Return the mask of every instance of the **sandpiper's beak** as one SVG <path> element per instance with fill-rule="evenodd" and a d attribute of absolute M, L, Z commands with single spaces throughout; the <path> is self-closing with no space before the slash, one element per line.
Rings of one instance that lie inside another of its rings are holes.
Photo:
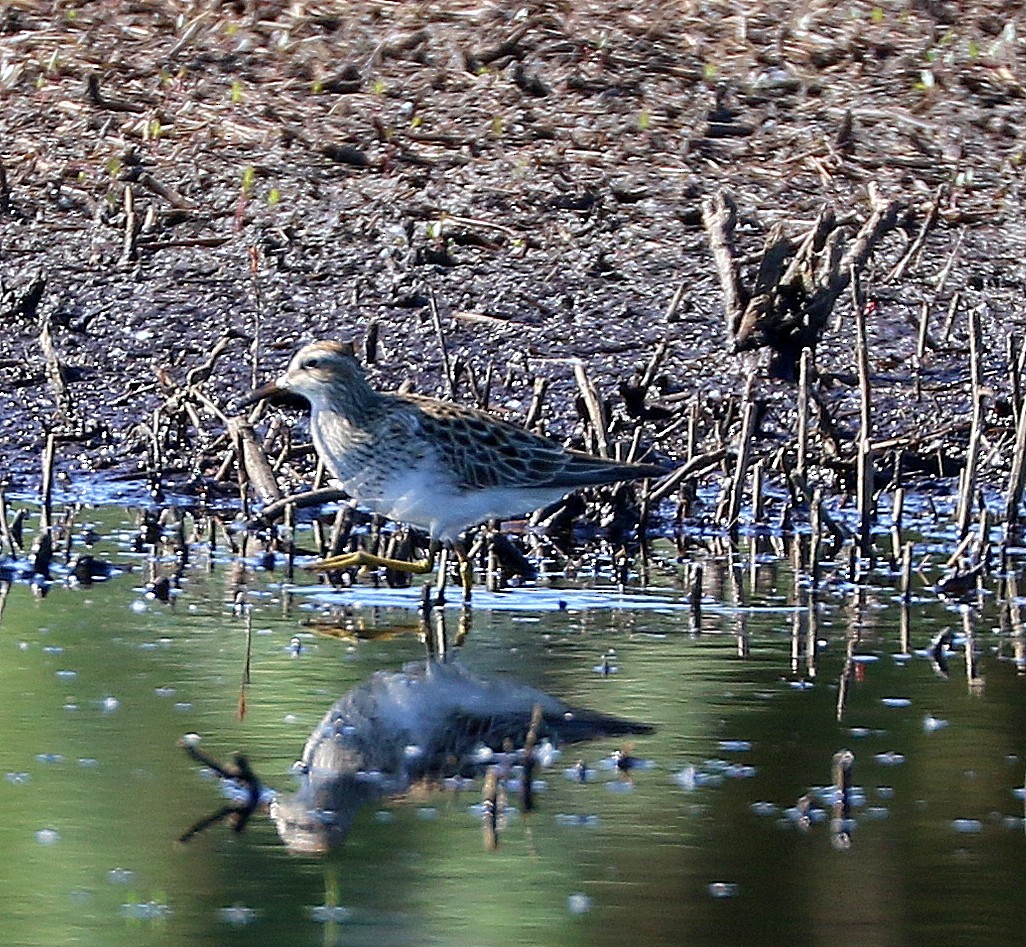
<path fill-rule="evenodd" d="M 236 402 L 236 408 L 241 409 L 266 399 L 274 405 L 304 409 L 309 405 L 306 399 L 290 390 L 287 386 L 286 376 L 282 375 L 276 380 L 259 387 Z"/>
<path fill-rule="evenodd" d="M 278 384 L 278 381 L 270 382 L 254 390 L 242 398 L 237 403 L 238 408 L 245 407 L 256 403 L 261 400 L 272 399 L 280 395 L 288 392 Z"/>

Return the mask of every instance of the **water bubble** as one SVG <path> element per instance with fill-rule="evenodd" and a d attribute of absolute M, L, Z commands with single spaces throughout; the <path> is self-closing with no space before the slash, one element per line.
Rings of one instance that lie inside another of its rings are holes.
<path fill-rule="evenodd" d="M 60 835 L 57 830 L 50 828 L 45 828 L 35 831 L 35 839 L 39 844 L 48 846 L 56 844 L 60 839 Z"/>
<path fill-rule="evenodd" d="M 737 883 L 719 882 L 715 882 L 708 885 L 708 892 L 713 898 L 720 899 L 724 899 L 736 897 L 740 892 L 740 887 Z"/>
<path fill-rule="evenodd" d="M 928 733 L 937 731 L 948 726 L 948 721 L 943 719 L 936 718 L 931 715 L 926 715 L 923 720 L 923 730 Z"/>
<path fill-rule="evenodd" d="M 176 692 L 176 688 L 169 686 L 161 686 L 155 688 L 154 691 L 155 696 L 162 698 L 166 698 L 174 696 Z"/>
<path fill-rule="evenodd" d="M 143 902 L 134 902 L 123 903 L 120 910 L 122 916 L 128 919 L 144 921 L 158 921 L 170 917 L 173 912 L 168 905 L 154 900 Z"/>
<path fill-rule="evenodd" d="M 905 756 L 899 752 L 893 751 L 877 753 L 874 758 L 880 765 L 889 766 L 896 766 L 905 763 Z"/>
<path fill-rule="evenodd" d="M 721 740 L 718 745 L 720 750 L 724 752 L 745 752 L 752 749 L 752 745 L 751 741 L 743 740 Z"/>
<path fill-rule="evenodd" d="M 624 794 L 629 793 L 634 791 L 635 787 L 634 783 L 628 780 L 612 780 L 606 784 L 607 791 Z"/>
<path fill-rule="evenodd" d="M 31 777 L 29 773 L 25 772 L 9 772 L 5 774 L 5 780 L 14 785 L 24 785 L 31 781 Z"/>
<path fill-rule="evenodd" d="M 135 877 L 135 872 L 129 869 L 121 867 L 115 867 L 107 872 L 106 878 L 108 883 L 116 885 L 123 885 L 131 883 Z"/>
<path fill-rule="evenodd" d="M 318 923 L 344 923 L 350 920 L 352 916 L 352 912 L 347 908 L 340 906 L 333 906 L 325 904 L 325 905 L 312 906 L 307 909 L 311 920 Z"/>
<path fill-rule="evenodd" d="M 588 896 L 582 893 L 576 893 L 569 896 L 567 904 L 569 913 L 573 915 L 579 915 L 589 912 L 592 906 L 592 899 Z"/>
<path fill-rule="evenodd" d="M 881 703 L 885 706 L 893 708 L 902 708 L 911 706 L 912 702 L 910 699 L 901 697 L 886 697 L 881 699 Z"/>
<path fill-rule="evenodd" d="M 55 676 L 62 681 L 74 680 L 77 676 L 78 672 L 70 669 L 66 669 L 64 670 L 59 670 L 55 672 Z"/>
<path fill-rule="evenodd" d="M 101 712 L 106 715 L 115 713 L 120 707 L 120 700 L 113 696 L 107 696 L 101 702 Z"/>
<path fill-rule="evenodd" d="M 766 801 L 759 801 L 751 804 L 750 808 L 753 813 L 760 816 L 768 816 L 776 814 L 778 809 L 774 803 Z"/>
<path fill-rule="evenodd" d="M 964 834 L 976 834 L 982 832 L 983 828 L 983 824 L 980 820 L 974 819 L 963 818 L 953 820 L 951 826 L 956 832 Z"/>
<path fill-rule="evenodd" d="M 223 922 L 232 926 L 241 927 L 252 923 L 257 920 L 259 913 L 256 909 L 239 904 L 236 904 L 229 907 L 222 908 L 218 910 L 218 915 Z"/>

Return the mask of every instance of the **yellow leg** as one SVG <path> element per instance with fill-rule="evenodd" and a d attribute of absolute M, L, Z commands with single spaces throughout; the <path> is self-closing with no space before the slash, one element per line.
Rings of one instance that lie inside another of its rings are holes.
<path fill-rule="evenodd" d="M 453 547 L 459 561 L 459 572 L 463 595 L 464 602 L 469 602 L 471 601 L 474 578 L 472 562 L 460 544 Z"/>
<path fill-rule="evenodd" d="M 384 568 L 415 574 L 427 574 L 433 572 L 435 565 L 435 556 L 432 552 L 426 559 L 414 561 L 398 560 L 379 556 L 359 550 L 310 563 L 303 566 L 306 570 L 317 571 L 330 571 L 357 567 Z"/>

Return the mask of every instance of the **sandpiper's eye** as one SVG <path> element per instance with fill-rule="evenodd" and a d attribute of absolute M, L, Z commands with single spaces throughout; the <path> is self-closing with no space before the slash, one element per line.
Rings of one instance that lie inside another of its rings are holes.
<path fill-rule="evenodd" d="M 309 357 L 304 359 L 300 367 L 306 370 L 317 370 L 321 365 L 320 360 L 316 357 Z"/>

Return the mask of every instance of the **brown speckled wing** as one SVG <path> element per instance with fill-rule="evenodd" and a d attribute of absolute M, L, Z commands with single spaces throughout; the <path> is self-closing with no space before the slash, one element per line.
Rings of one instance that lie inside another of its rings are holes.
<path fill-rule="evenodd" d="M 448 457 L 458 484 L 468 490 L 492 487 L 525 488 L 564 488 L 568 491 L 576 488 L 663 475 L 668 471 L 655 465 L 620 463 L 569 450 L 558 443 L 503 421 L 484 412 L 431 399 L 407 396 L 408 401 L 421 409 L 421 430 Z"/>

